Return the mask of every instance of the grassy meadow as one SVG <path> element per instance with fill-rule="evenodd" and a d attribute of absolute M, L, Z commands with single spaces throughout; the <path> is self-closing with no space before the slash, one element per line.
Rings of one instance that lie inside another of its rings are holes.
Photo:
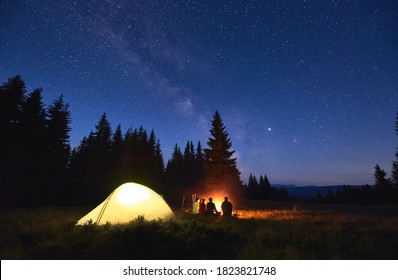
<path fill-rule="evenodd" d="M 110 225 L 100 226 L 90 225 L 75 227 L 76 221 L 91 209 L 76 208 L 47 208 L 0 211 L 0 258 L 5 259 L 398 259 L 398 206 L 351 206 L 304 204 L 245 200 L 240 203 L 234 217 L 226 219 L 221 217 L 209 217 L 194 215 L 181 211 L 177 211 L 177 219 L 168 221 L 146 221 L 140 218 L 125 225 Z"/>

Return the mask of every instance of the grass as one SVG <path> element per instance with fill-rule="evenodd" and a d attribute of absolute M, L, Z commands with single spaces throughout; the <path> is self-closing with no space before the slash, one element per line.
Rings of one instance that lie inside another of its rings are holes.
<path fill-rule="evenodd" d="M 237 217 L 226 219 L 219 217 L 204 217 L 181 212 L 177 213 L 177 219 L 169 221 L 149 221 L 138 219 L 126 225 L 110 225 L 100 226 L 90 225 L 75 227 L 75 222 L 90 209 L 64 208 L 51 208 L 4 211 L 0 212 L 0 259 L 398 259 L 398 206 L 339 207 L 310 204 L 298 204 L 245 201 L 235 213 Z M 256 210 L 249 209 L 251 204 Z"/>

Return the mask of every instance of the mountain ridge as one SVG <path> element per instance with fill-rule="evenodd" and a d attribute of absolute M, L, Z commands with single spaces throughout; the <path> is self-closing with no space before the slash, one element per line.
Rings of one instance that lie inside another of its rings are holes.
<path fill-rule="evenodd" d="M 361 188 L 365 185 L 336 185 L 318 186 L 314 185 L 300 186 L 292 184 L 272 184 L 272 187 L 277 188 L 285 188 L 288 192 L 290 196 L 295 197 L 316 197 L 316 194 L 319 192 L 322 196 L 326 196 L 330 189 L 333 193 L 335 193 L 340 189 L 344 188 L 345 187 L 357 188 Z"/>

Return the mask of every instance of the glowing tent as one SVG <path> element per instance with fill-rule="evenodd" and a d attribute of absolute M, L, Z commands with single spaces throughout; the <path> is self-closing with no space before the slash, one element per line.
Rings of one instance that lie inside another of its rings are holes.
<path fill-rule="evenodd" d="M 77 222 L 77 225 L 84 225 L 90 221 L 98 225 L 102 225 L 107 223 L 116 224 L 121 224 L 130 222 L 140 216 L 143 216 L 146 220 L 167 219 L 174 218 L 175 216 L 172 210 L 161 196 L 151 189 L 143 185 L 135 183 L 125 183 L 117 188 L 100 204 Z"/>

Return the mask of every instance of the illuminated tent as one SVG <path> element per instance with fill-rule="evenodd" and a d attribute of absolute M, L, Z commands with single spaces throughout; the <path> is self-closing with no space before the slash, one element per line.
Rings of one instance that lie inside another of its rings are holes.
<path fill-rule="evenodd" d="M 90 222 L 100 225 L 108 223 L 113 224 L 121 224 L 130 222 L 140 216 L 144 217 L 147 220 L 155 220 L 160 219 L 164 220 L 176 217 L 175 216 L 172 210 L 161 196 L 151 189 L 143 185 L 135 183 L 125 183 L 117 188 L 100 204 L 77 222 L 77 225 L 83 225 Z"/>

